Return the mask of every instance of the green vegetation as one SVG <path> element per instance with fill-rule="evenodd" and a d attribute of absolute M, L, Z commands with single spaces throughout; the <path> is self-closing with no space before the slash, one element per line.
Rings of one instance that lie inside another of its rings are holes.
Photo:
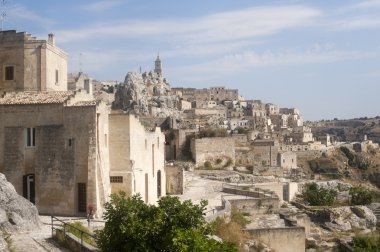
<path fill-rule="evenodd" d="M 224 242 L 220 243 L 212 239 L 208 238 L 212 231 L 211 227 L 205 220 L 203 216 L 208 201 L 203 201 L 198 205 L 194 205 L 190 200 L 182 202 L 176 197 L 162 197 L 158 202 L 158 206 L 145 204 L 140 195 L 135 195 L 127 199 L 124 191 L 118 194 L 112 194 L 110 202 L 105 204 L 106 212 L 104 216 L 106 221 L 105 229 L 97 232 L 98 236 L 98 247 L 103 251 L 152 251 L 214 251 L 236 251 L 235 245 L 228 242 Z"/>
<path fill-rule="evenodd" d="M 227 137 L 228 135 L 228 133 L 226 129 L 220 128 L 208 128 L 200 130 L 199 135 L 200 138 L 213 137 Z"/>
<path fill-rule="evenodd" d="M 349 193 L 351 197 L 351 204 L 356 205 L 368 205 L 372 203 L 373 201 L 373 193 L 370 191 L 360 186 L 356 187 L 352 187 L 349 192 Z"/>
<path fill-rule="evenodd" d="M 93 238 L 85 234 L 91 234 L 91 231 L 85 227 L 84 227 L 82 223 L 77 221 L 78 222 L 69 223 L 69 225 L 66 225 L 66 231 L 71 233 L 76 236 L 76 237 L 81 238 L 81 230 L 84 234 L 82 236 L 83 241 L 93 246 L 96 246 L 96 243 Z"/>
<path fill-rule="evenodd" d="M 237 127 L 236 129 L 239 135 L 240 134 L 246 134 L 248 131 L 249 130 L 242 127 Z"/>
<path fill-rule="evenodd" d="M 349 165 L 351 166 L 355 165 L 354 164 L 355 155 L 351 153 L 351 152 L 348 148 L 343 146 L 344 147 L 340 147 L 340 149 L 345 155 L 348 159 Z"/>
<path fill-rule="evenodd" d="M 353 247 L 355 252 L 380 252 L 380 239 L 378 235 L 371 235 L 373 236 L 361 237 L 354 237 L 353 239 L 353 243 L 352 247 Z"/>
<path fill-rule="evenodd" d="M 241 248 L 242 244 L 244 244 L 244 241 L 248 240 L 248 236 L 243 230 L 249 222 L 245 217 L 245 214 L 240 212 L 235 208 L 231 208 L 231 215 L 229 221 L 225 218 L 218 217 L 215 221 L 211 223 L 214 234 L 221 238 L 225 241 L 235 244 L 236 247 Z"/>
<path fill-rule="evenodd" d="M 308 183 L 310 184 L 305 184 L 302 194 L 303 198 L 307 202 L 312 206 L 330 206 L 334 204 L 336 200 L 337 195 L 337 191 L 330 189 L 321 188 L 315 183 Z"/>

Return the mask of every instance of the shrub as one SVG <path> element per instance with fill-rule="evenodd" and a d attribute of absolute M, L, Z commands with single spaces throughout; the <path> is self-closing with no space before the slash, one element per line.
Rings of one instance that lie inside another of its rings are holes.
<path fill-rule="evenodd" d="M 356 187 L 352 187 L 349 192 L 349 193 L 351 197 L 351 204 L 356 205 L 368 205 L 372 203 L 373 201 L 373 193 L 370 191 L 360 186 Z"/>
<path fill-rule="evenodd" d="M 179 251 L 189 252 L 192 251 L 209 252 L 214 251 L 222 251 L 231 252 L 237 250 L 233 244 L 225 242 L 220 243 L 207 237 L 213 232 L 211 228 L 204 218 L 204 212 L 206 208 L 207 201 L 202 200 L 199 205 L 195 205 L 189 200 L 182 202 L 176 197 L 167 196 L 160 198 L 157 205 L 146 205 L 139 194 L 126 198 L 125 192 L 119 192 L 119 194 L 112 194 L 110 202 L 105 203 L 105 208 L 106 212 L 104 216 L 106 223 L 104 229 L 97 232 L 98 238 L 97 242 L 99 248 L 103 251 Z"/>
<path fill-rule="evenodd" d="M 250 221 L 245 218 L 244 214 L 238 211 L 237 208 L 233 207 L 231 210 L 231 221 L 232 221 L 238 224 L 242 227 L 245 228 L 248 223 L 249 225 Z"/>
<path fill-rule="evenodd" d="M 330 189 L 321 188 L 315 183 L 308 183 L 310 184 L 305 184 L 302 194 L 303 198 L 307 202 L 312 206 L 330 206 L 334 204 L 336 200 L 337 195 L 337 191 Z"/>
<path fill-rule="evenodd" d="M 340 149 L 345 155 L 348 159 L 349 161 L 350 166 L 352 162 L 353 163 L 355 157 L 347 147 L 342 146 L 341 148 L 340 146 Z"/>
<path fill-rule="evenodd" d="M 212 165 L 210 161 L 205 161 L 204 165 L 205 169 L 212 169 Z"/>
<path fill-rule="evenodd" d="M 222 159 L 218 158 L 216 160 L 216 164 L 218 164 L 218 165 L 222 163 Z"/>
<path fill-rule="evenodd" d="M 373 236 L 369 236 L 367 237 L 354 237 L 353 239 L 353 243 L 352 247 L 353 247 L 355 252 L 380 252 L 380 239 L 377 237 Z"/>

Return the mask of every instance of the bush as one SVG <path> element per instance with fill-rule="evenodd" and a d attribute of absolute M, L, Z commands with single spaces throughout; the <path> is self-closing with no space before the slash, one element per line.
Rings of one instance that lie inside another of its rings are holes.
<path fill-rule="evenodd" d="M 205 169 L 212 169 L 212 165 L 210 161 L 205 161 L 204 165 Z"/>
<path fill-rule="evenodd" d="M 308 183 L 310 184 L 305 184 L 302 194 L 303 198 L 307 202 L 312 206 L 330 206 L 334 204 L 336 200 L 337 195 L 337 191 L 336 191 L 332 189 L 319 188 L 319 186 L 315 183 Z"/>
<path fill-rule="evenodd" d="M 218 164 L 218 165 L 222 163 L 222 159 L 218 158 L 216 160 L 216 164 Z"/>
<path fill-rule="evenodd" d="M 103 251 L 182 251 L 186 252 L 195 251 L 237 251 L 233 244 L 225 242 L 220 243 L 207 237 L 211 234 L 211 228 L 204 218 L 204 212 L 206 208 L 207 201 L 202 200 L 199 205 L 195 205 L 189 200 L 182 202 L 176 197 L 167 196 L 160 198 L 157 205 L 146 205 L 138 194 L 126 199 L 125 191 L 118 194 L 112 194 L 110 202 L 105 203 L 105 208 L 106 212 L 104 216 L 106 223 L 104 229 L 97 232 L 98 238 L 97 242 L 99 248 Z"/>
<path fill-rule="evenodd" d="M 360 186 L 356 187 L 352 187 L 349 192 L 349 193 L 351 197 L 351 204 L 356 205 L 368 205 L 372 203 L 373 201 L 373 193 L 370 191 Z"/>
<path fill-rule="evenodd" d="M 352 162 L 353 163 L 355 157 L 347 147 L 342 146 L 341 148 L 340 146 L 340 149 L 345 155 L 348 159 L 349 161 L 350 166 Z"/>
<path fill-rule="evenodd" d="M 232 163 L 233 163 L 231 158 L 228 158 L 226 164 L 225 163 L 224 167 L 230 167 L 228 166 L 232 165 Z"/>
<path fill-rule="evenodd" d="M 353 243 L 352 247 L 353 247 L 355 252 L 380 252 L 380 239 L 377 237 L 373 236 L 369 236 L 367 237 L 354 237 L 353 239 Z"/>
<path fill-rule="evenodd" d="M 222 129 L 216 128 L 206 128 L 208 129 L 204 129 L 200 130 L 199 135 L 200 138 L 211 137 L 227 137 L 228 135 L 228 133 L 226 129 L 220 128 Z"/>
<path fill-rule="evenodd" d="M 244 214 L 240 212 L 234 207 L 231 210 L 231 221 L 232 221 L 238 224 L 242 227 L 245 228 L 248 223 L 249 225 L 250 221 L 245 218 Z"/>

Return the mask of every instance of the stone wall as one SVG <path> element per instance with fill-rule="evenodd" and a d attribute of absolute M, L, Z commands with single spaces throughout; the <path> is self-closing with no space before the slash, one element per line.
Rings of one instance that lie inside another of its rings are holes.
<path fill-rule="evenodd" d="M 110 116 L 110 120 L 109 124 L 110 130 L 109 144 L 110 152 L 110 164 L 111 168 L 110 177 L 122 176 L 122 183 L 119 182 L 111 183 L 112 191 L 115 192 L 119 190 L 126 191 L 128 196 L 139 193 L 147 203 L 154 204 L 158 199 L 160 189 L 160 196 L 166 195 L 166 178 L 164 166 L 164 160 L 165 138 L 161 130 L 157 127 L 153 129 L 145 129 L 137 116 L 114 111 Z"/>
<path fill-rule="evenodd" d="M 11 30 L 9 31 L 0 31 L 0 58 L 3 64 L 0 74 L 0 91 L 62 91 L 67 90 L 67 55 L 65 52 L 54 45 L 49 43 L 45 40 L 39 40 L 24 32 L 18 32 Z M 5 80 L 4 71 L 5 73 L 5 66 L 14 66 L 14 80 Z M 58 75 L 58 81 L 56 81 L 56 72 Z"/>
<path fill-rule="evenodd" d="M 102 213 L 102 207 L 109 194 L 109 177 L 104 175 L 108 173 L 108 150 L 105 144 L 108 129 L 106 119 L 108 115 L 107 109 L 91 103 L 82 106 L 66 105 L 58 103 L 38 104 L 0 105 L 0 121 L 3 122 L 0 127 L 0 168 L 15 187 L 16 191 L 21 195 L 25 194 L 26 189 L 23 180 L 25 175 L 33 175 L 35 183 L 35 203 L 41 214 L 68 215 L 84 215 L 85 211 L 79 213 L 78 204 L 78 183 L 84 183 L 86 192 L 85 205 L 94 204 L 97 208 L 99 217 Z M 35 128 L 35 146 L 27 147 L 26 142 L 27 128 Z"/>
<path fill-rule="evenodd" d="M 305 252 L 305 241 L 306 237 L 305 232 L 305 227 L 296 226 L 294 227 L 270 228 L 256 229 L 252 229 L 246 230 L 251 237 L 269 245 L 271 249 L 275 251 L 288 252 Z"/>
<path fill-rule="evenodd" d="M 205 161 L 209 160 L 213 160 L 219 157 L 225 157 L 230 158 L 233 165 L 235 162 L 235 143 L 234 139 L 227 137 L 217 137 L 213 138 L 191 139 L 191 151 L 193 159 L 197 165 L 203 165 Z"/>

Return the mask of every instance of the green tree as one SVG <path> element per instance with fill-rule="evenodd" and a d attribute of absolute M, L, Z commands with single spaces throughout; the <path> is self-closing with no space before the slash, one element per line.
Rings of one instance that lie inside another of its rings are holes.
<path fill-rule="evenodd" d="M 352 187 L 349 192 L 349 193 L 351 197 L 351 204 L 356 205 L 368 205 L 372 203 L 373 201 L 373 193 L 370 191 L 360 186 L 356 187 Z"/>
<path fill-rule="evenodd" d="M 310 184 L 305 184 L 302 194 L 303 198 L 307 202 L 312 206 L 330 206 L 334 204 L 337 196 L 337 191 L 332 189 L 328 189 L 320 187 L 315 183 L 308 183 Z"/>
<path fill-rule="evenodd" d="M 211 234 L 211 229 L 209 225 L 205 220 L 203 215 L 207 202 L 202 200 L 199 205 L 195 205 L 188 201 L 180 202 L 177 197 L 162 197 L 158 202 L 158 206 L 145 204 L 140 195 L 135 195 L 127 199 L 124 191 L 117 194 L 112 194 L 110 202 L 105 204 L 105 208 L 106 212 L 104 216 L 106 221 L 105 228 L 97 233 L 98 237 L 97 244 L 102 251 L 183 251 L 237 251 L 234 245 L 226 242 L 220 243 L 207 237 Z"/>

